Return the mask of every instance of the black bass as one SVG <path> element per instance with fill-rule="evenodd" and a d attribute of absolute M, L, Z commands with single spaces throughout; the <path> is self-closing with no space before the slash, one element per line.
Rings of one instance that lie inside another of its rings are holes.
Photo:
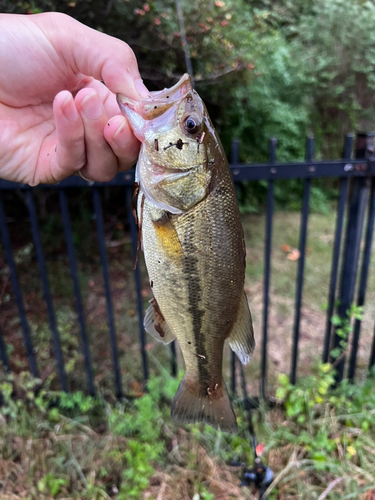
<path fill-rule="evenodd" d="M 245 244 L 230 170 L 221 144 L 202 101 L 191 85 L 189 76 L 185 74 L 174 87 L 158 92 L 151 92 L 150 97 L 135 103 L 119 94 L 118 99 L 121 110 L 128 120 L 136 136 L 142 143 L 136 170 L 136 184 L 139 189 L 136 212 L 150 283 L 154 297 L 146 313 L 144 322 L 145 330 L 158 340 L 166 344 L 177 338 L 185 361 L 186 373 L 172 402 L 171 417 L 180 423 L 201 421 L 225 431 L 235 432 L 238 427 L 222 375 L 222 365 L 224 341 L 228 338 L 231 347 L 244 365 L 250 360 L 255 344 L 251 316 L 244 288 L 245 266 Z"/>

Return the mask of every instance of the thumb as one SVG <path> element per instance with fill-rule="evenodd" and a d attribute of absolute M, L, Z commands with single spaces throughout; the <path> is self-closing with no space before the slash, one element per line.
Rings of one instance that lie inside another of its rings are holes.
<path fill-rule="evenodd" d="M 90 28 L 86 26 L 67 15 L 59 13 L 40 14 L 50 18 L 45 18 L 46 28 L 53 39 L 55 49 L 60 53 L 63 60 L 75 73 L 81 73 L 104 82 L 112 93 L 122 93 L 134 100 L 138 100 L 149 95 L 148 91 L 143 82 L 140 75 L 136 58 L 134 52 L 125 42 Z"/>

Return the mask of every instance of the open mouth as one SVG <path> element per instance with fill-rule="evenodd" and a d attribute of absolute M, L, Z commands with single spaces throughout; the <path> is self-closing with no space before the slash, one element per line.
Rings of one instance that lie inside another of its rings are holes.
<path fill-rule="evenodd" d="M 126 113 L 126 108 L 136 112 L 146 120 L 153 119 L 162 114 L 175 103 L 185 97 L 188 92 L 192 90 L 189 74 L 184 74 L 178 82 L 173 87 L 159 91 L 150 92 L 150 96 L 137 102 L 121 94 L 117 94 L 117 100 L 123 113 Z"/>

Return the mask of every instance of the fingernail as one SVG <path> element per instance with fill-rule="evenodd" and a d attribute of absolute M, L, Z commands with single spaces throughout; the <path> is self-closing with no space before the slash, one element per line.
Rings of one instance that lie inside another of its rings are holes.
<path fill-rule="evenodd" d="M 67 120 L 72 121 L 76 120 L 78 116 L 78 113 L 75 104 L 71 95 L 68 95 L 63 103 L 61 107 L 63 115 Z"/>
<path fill-rule="evenodd" d="M 122 124 L 114 135 L 112 140 L 116 143 L 116 145 L 122 148 L 126 147 L 129 143 L 130 142 L 130 138 L 128 133 L 126 133 L 126 122 L 123 122 Z"/>
<path fill-rule="evenodd" d="M 145 85 L 144 84 L 142 79 L 138 79 L 136 80 L 135 81 L 135 88 L 141 97 L 149 97 L 149 91 Z"/>
<path fill-rule="evenodd" d="M 102 115 L 103 109 L 102 103 L 99 98 L 97 94 L 93 92 L 89 94 L 82 100 L 80 105 L 84 115 L 90 119 L 98 119 Z"/>

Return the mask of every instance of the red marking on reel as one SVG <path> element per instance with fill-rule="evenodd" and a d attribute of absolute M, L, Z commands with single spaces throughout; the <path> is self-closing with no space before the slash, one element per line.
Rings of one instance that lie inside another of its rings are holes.
<path fill-rule="evenodd" d="M 261 457 L 263 453 L 265 447 L 263 443 L 259 443 L 256 447 L 256 453 L 257 457 Z"/>

